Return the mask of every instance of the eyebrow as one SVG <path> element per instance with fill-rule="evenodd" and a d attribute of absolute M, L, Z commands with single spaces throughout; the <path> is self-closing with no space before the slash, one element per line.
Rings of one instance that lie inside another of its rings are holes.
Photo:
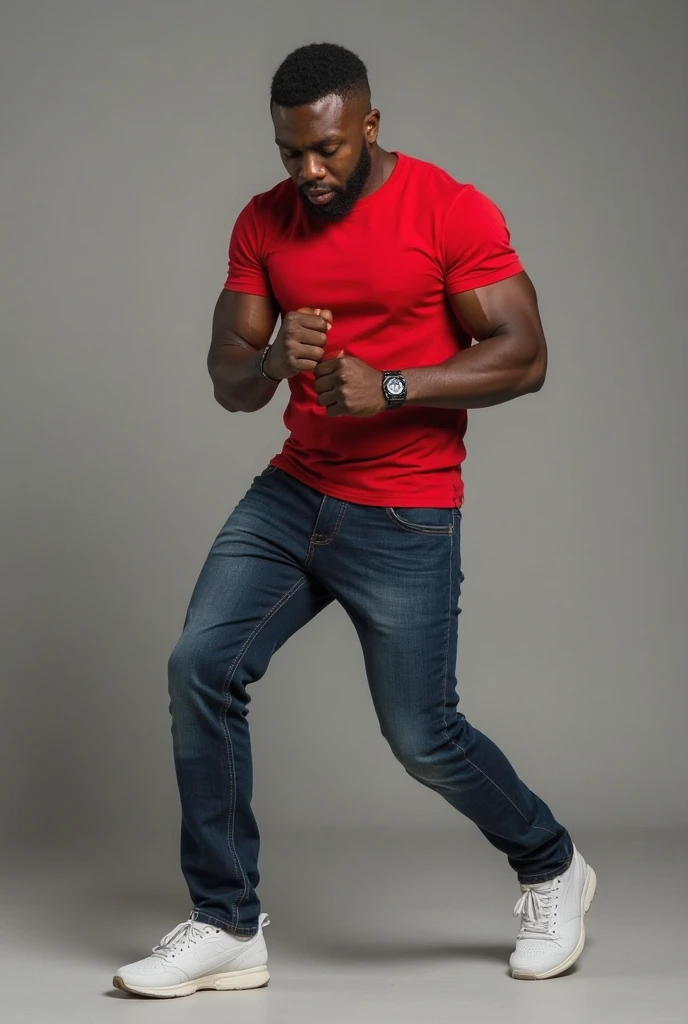
<path fill-rule="evenodd" d="M 317 148 L 338 143 L 341 141 L 337 135 L 331 135 L 319 140 L 310 147 L 306 148 Z M 300 148 L 291 145 L 284 141 L 276 138 L 275 142 L 278 146 L 282 146 L 284 148 Z"/>

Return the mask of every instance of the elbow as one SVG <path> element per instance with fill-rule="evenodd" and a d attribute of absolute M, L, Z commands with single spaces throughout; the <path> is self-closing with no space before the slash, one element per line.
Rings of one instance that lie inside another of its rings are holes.
<path fill-rule="evenodd" d="M 216 402 L 225 410 L 229 412 L 240 411 L 235 402 L 230 398 L 222 388 L 219 376 L 216 372 L 216 366 L 209 357 L 207 364 L 207 368 L 213 388 L 213 395 Z"/>
<path fill-rule="evenodd" d="M 265 403 L 260 404 L 252 403 L 248 397 L 241 398 L 237 396 L 229 397 L 218 390 L 218 386 L 214 385 L 214 397 L 217 403 L 226 411 L 232 413 L 248 413 L 256 411 L 261 408 Z"/>
<path fill-rule="evenodd" d="M 528 393 L 537 393 L 542 389 L 547 375 L 547 359 L 546 355 L 542 355 L 535 360 L 531 368 L 528 380 Z"/>
<path fill-rule="evenodd" d="M 217 385 L 213 384 L 213 392 L 215 401 L 225 410 L 229 412 L 235 412 L 240 411 L 239 407 L 225 396 L 219 391 Z"/>

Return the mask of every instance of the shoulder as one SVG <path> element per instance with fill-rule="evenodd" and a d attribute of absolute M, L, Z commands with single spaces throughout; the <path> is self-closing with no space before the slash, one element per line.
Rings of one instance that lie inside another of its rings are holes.
<path fill-rule="evenodd" d="M 257 225 L 265 231 L 280 222 L 284 217 L 291 214 L 298 199 L 295 185 L 291 178 L 286 178 L 270 189 L 261 193 L 254 195 L 248 204 Z"/>
<path fill-rule="evenodd" d="M 407 185 L 405 189 L 405 197 L 414 209 L 417 221 L 432 226 L 432 233 L 437 245 L 441 247 L 445 238 L 450 234 L 471 232 L 477 228 L 494 230 L 504 219 L 501 211 L 489 196 L 478 188 L 474 183 L 460 180 L 444 168 L 430 161 L 407 156 Z"/>
<path fill-rule="evenodd" d="M 465 190 L 474 190 L 474 185 L 459 180 L 442 167 L 432 162 L 409 155 L 402 154 L 407 165 L 408 182 L 414 186 L 425 191 L 426 197 L 438 202 L 446 210 Z"/>
<path fill-rule="evenodd" d="M 409 181 L 425 192 L 426 200 L 439 209 L 440 215 L 458 214 L 463 217 L 487 215 L 501 216 L 501 212 L 493 199 L 476 185 L 459 179 L 442 167 L 429 161 L 405 155 L 409 170 Z"/>
<path fill-rule="evenodd" d="M 286 226 L 293 215 L 295 202 L 298 198 L 292 179 L 286 179 L 269 190 L 253 195 L 240 210 L 236 218 L 232 235 L 248 241 L 253 248 L 262 252 L 265 246 Z"/>

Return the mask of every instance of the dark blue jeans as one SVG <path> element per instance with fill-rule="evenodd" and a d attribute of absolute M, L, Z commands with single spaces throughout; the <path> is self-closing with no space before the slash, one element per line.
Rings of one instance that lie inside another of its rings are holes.
<path fill-rule="evenodd" d="M 520 779 L 502 752 L 457 711 L 456 670 L 460 582 L 460 510 L 455 508 L 389 508 L 359 505 L 323 495 L 271 465 L 258 477 L 236 507 L 213 544 L 193 592 L 181 636 L 169 659 L 169 691 L 174 760 L 182 808 L 181 865 L 193 905 L 192 917 L 244 936 L 258 930 L 259 832 L 252 810 L 252 760 L 248 720 L 249 684 L 264 676 L 274 652 L 328 604 L 337 599 L 350 617 L 361 641 L 368 681 L 381 732 L 406 772 L 467 816 L 508 860 L 522 882 L 551 880 L 568 867 L 572 854 L 572 840 L 547 807 Z"/>

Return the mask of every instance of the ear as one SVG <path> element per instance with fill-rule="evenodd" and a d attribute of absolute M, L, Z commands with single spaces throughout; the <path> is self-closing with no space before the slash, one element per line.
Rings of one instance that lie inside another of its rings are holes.
<path fill-rule="evenodd" d="M 366 116 L 364 123 L 364 135 L 366 140 L 369 144 L 373 144 L 376 141 L 379 130 L 380 111 L 376 110 L 371 110 Z"/>

